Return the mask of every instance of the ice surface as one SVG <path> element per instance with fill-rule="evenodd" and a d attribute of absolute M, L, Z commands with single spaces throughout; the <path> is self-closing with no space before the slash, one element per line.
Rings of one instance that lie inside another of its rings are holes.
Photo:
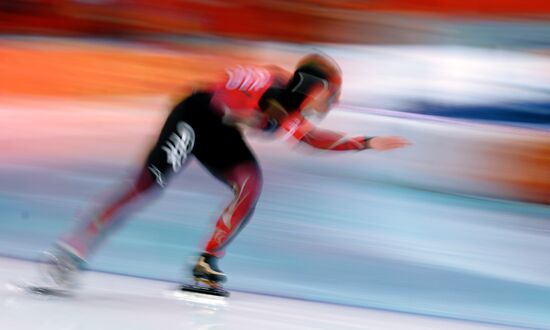
<path fill-rule="evenodd" d="M 194 298 L 175 297 L 173 289 L 174 283 L 93 272 L 85 272 L 84 287 L 73 297 L 67 298 L 40 296 L 18 291 L 11 283 L 35 277 L 36 263 L 0 257 L 0 302 L 1 306 L 0 329 L 24 330 L 28 329 L 53 330 L 100 329 L 104 330 L 125 329 L 160 329 L 164 330 L 177 329 L 500 329 L 504 328 L 496 325 L 470 323 L 456 320 L 349 307 L 237 292 L 233 292 L 231 298 L 224 300 L 219 298 L 199 295 Z"/>

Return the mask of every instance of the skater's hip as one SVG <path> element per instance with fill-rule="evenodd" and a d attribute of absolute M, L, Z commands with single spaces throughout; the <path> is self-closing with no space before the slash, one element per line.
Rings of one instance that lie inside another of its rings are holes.
<path fill-rule="evenodd" d="M 211 104 L 212 93 L 204 91 L 197 91 L 187 96 L 174 106 L 167 120 L 167 122 L 171 120 L 185 120 L 189 122 L 193 122 L 196 124 L 212 121 L 221 123 L 222 117 L 219 112 L 214 109 Z"/>
<path fill-rule="evenodd" d="M 165 181 L 171 174 L 180 170 L 186 162 L 190 155 L 193 155 L 210 170 L 221 171 L 228 169 L 245 162 L 256 162 L 255 158 L 244 140 L 240 130 L 233 126 L 224 123 L 220 114 L 211 105 L 212 94 L 204 92 L 198 92 L 190 95 L 180 102 L 169 115 L 156 142 L 147 159 L 146 164 L 153 174 Z"/>

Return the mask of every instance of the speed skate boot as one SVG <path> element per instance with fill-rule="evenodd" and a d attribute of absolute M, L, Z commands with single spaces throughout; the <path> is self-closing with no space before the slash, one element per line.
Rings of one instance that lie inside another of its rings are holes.
<path fill-rule="evenodd" d="M 68 245 L 58 241 L 50 252 L 45 252 L 45 259 L 41 266 L 43 267 L 42 270 L 43 283 L 29 288 L 35 293 L 55 295 L 66 295 L 72 293 L 79 285 L 79 280 L 81 271 L 86 263 L 84 259 L 78 255 L 77 251 Z"/>
<path fill-rule="evenodd" d="M 229 292 L 224 289 L 221 284 L 227 280 L 226 276 L 219 268 L 217 264 L 219 258 L 213 255 L 206 253 L 202 253 L 199 257 L 192 271 L 195 284 L 192 285 L 184 284 L 180 286 L 180 290 L 203 293 L 220 296 L 227 297 L 229 296 Z"/>
<path fill-rule="evenodd" d="M 193 275 L 196 281 L 199 281 L 211 286 L 215 287 L 220 285 L 220 283 L 226 282 L 227 278 L 225 274 L 220 270 L 217 264 L 218 260 L 219 259 L 215 256 L 207 253 L 203 253 L 199 258 L 193 270 Z"/>

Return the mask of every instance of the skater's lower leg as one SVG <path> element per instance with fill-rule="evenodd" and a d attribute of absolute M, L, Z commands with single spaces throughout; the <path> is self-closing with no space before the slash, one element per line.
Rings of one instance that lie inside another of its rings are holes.
<path fill-rule="evenodd" d="M 215 230 L 205 247 L 205 252 L 216 257 L 223 257 L 225 249 L 230 242 L 244 227 L 252 215 L 256 204 L 261 192 L 262 184 L 262 177 L 260 169 L 256 162 L 247 162 L 236 166 L 222 173 L 226 183 L 232 187 L 234 194 L 234 199 L 224 210 L 222 214 L 217 220 Z"/>
<path fill-rule="evenodd" d="M 143 169 L 134 182 L 115 198 L 98 212 L 91 216 L 84 218 L 76 229 L 58 240 L 52 250 L 46 254 L 46 264 L 44 276 L 45 285 L 49 286 L 52 285 L 57 288 L 62 289 L 73 289 L 78 286 L 78 274 L 85 265 L 87 259 L 93 248 L 107 232 L 115 226 L 123 217 L 122 213 L 126 213 L 133 204 L 147 193 L 153 192 L 155 185 L 155 181 L 147 169 Z"/>
<path fill-rule="evenodd" d="M 141 201 L 146 196 L 152 198 L 151 193 L 158 189 L 154 179 L 148 169 L 144 168 L 130 186 L 126 187 L 122 192 L 118 194 L 98 211 L 82 219 L 75 229 L 71 232 L 65 235 L 58 241 L 58 245 L 78 256 L 82 259 L 86 259 L 102 237 L 115 227 L 135 205 L 138 200 Z"/>
<path fill-rule="evenodd" d="M 224 250 L 230 242 L 246 224 L 252 215 L 255 206 L 261 192 L 262 182 L 261 172 L 256 162 L 247 162 L 238 165 L 228 170 L 215 174 L 233 188 L 234 195 L 234 199 L 224 210 L 222 214 L 217 221 L 215 230 L 205 247 L 205 251 L 199 258 L 193 272 L 194 277 L 200 279 L 205 279 L 214 283 L 223 282 L 226 280 L 226 275 L 217 267 L 217 260 L 224 256 Z"/>

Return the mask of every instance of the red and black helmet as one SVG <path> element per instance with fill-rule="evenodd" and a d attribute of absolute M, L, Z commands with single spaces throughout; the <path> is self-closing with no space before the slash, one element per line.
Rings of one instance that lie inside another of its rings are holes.
<path fill-rule="evenodd" d="M 307 74 L 326 81 L 329 85 L 330 89 L 335 91 L 340 89 L 342 84 L 342 72 L 338 64 L 331 58 L 325 55 L 317 53 L 313 53 L 302 58 L 297 64 L 295 70 L 293 79 L 301 73 Z"/>
<path fill-rule="evenodd" d="M 336 62 L 328 56 L 318 53 L 314 53 L 304 57 L 298 62 L 293 75 L 286 88 L 286 94 L 288 98 L 289 109 L 303 110 L 308 109 L 314 109 L 319 114 L 326 114 L 332 105 L 337 102 L 340 96 L 342 81 L 342 73 L 340 68 Z"/>

